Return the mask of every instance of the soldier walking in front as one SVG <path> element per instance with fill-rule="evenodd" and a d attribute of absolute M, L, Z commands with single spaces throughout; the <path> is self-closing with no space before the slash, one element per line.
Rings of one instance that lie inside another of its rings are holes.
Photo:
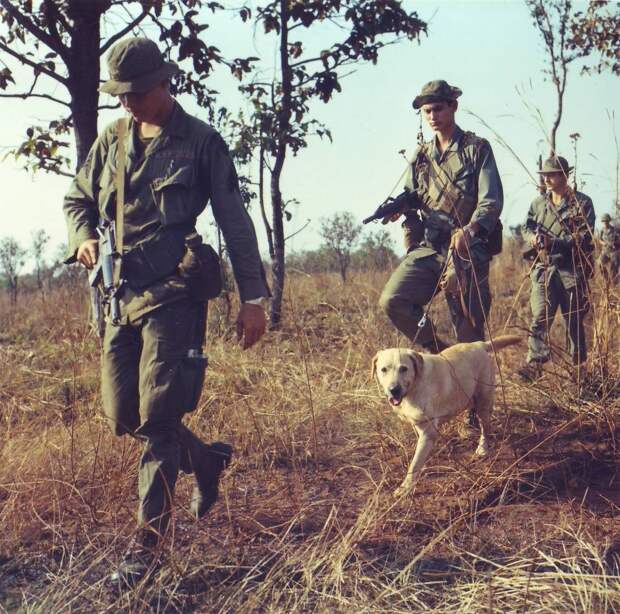
<path fill-rule="evenodd" d="M 183 415 L 196 409 L 204 380 L 206 360 L 203 354 L 208 280 L 201 271 L 209 265 L 195 229 L 196 219 L 210 201 L 213 214 L 223 233 L 241 297 L 237 329 L 246 349 L 255 343 L 264 333 L 266 320 L 261 301 L 269 295 L 260 258 L 253 224 L 241 201 L 236 172 L 223 139 L 214 129 L 186 113 L 170 94 L 169 79 L 179 70 L 175 63 L 166 61 L 154 42 L 145 38 L 130 38 L 117 43 L 108 54 L 110 78 L 100 89 L 117 97 L 130 116 L 107 126 L 97 139 L 63 202 L 69 233 L 68 263 L 77 261 L 91 269 L 102 256 L 97 227 L 100 219 L 106 227 L 115 224 L 119 265 L 110 302 L 116 307 L 106 321 L 102 360 L 102 397 L 105 416 L 116 435 L 130 434 L 145 442 L 139 469 L 139 530 L 137 540 L 109 578 L 122 586 L 133 585 L 157 565 L 161 542 L 169 527 L 172 499 L 179 470 L 194 474 L 196 481 L 191 507 L 194 516 L 202 517 L 217 498 L 219 477 L 231 455 L 232 447 L 221 443 L 207 445 L 182 424 Z"/>
<path fill-rule="evenodd" d="M 470 342 L 484 339 L 486 319 L 490 308 L 489 265 L 493 254 L 501 250 L 501 226 L 499 219 L 503 204 L 503 189 L 491 147 L 488 141 L 462 129 L 454 122 L 461 90 L 440 80 L 427 83 L 413 102 L 435 134 L 434 139 L 422 145 L 414 156 L 406 186 L 411 194 L 410 206 L 403 213 L 407 255 L 388 280 L 380 298 L 380 304 L 394 325 L 413 342 L 417 342 L 430 352 L 439 352 L 447 346 L 437 335 L 430 319 L 424 317 L 424 309 L 439 289 L 442 277 L 454 331 L 459 342 Z M 398 214 L 389 219 L 397 219 Z"/>
<path fill-rule="evenodd" d="M 537 255 L 530 274 L 531 282 L 530 301 L 532 316 L 528 340 L 528 352 L 526 364 L 518 371 L 523 380 L 530 381 L 542 375 L 542 367 L 551 357 L 549 334 L 557 309 L 561 310 L 566 328 L 567 348 L 574 365 L 582 365 L 588 356 L 584 324 L 584 319 L 589 309 L 589 280 L 593 272 L 592 254 L 595 213 L 591 199 L 587 195 L 569 188 L 568 177 L 571 170 L 566 159 L 560 156 L 553 156 L 545 161 L 539 173 L 543 176 L 548 192 L 536 198 L 531 204 L 525 225 L 524 236 Z"/>

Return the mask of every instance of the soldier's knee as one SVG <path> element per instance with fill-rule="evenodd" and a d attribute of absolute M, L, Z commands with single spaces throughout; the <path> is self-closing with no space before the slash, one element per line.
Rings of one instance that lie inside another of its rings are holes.
<path fill-rule="evenodd" d="M 383 312 L 387 314 L 391 318 L 398 313 L 401 307 L 402 299 L 397 298 L 394 294 L 384 291 L 381 295 L 379 299 L 379 305 Z"/>

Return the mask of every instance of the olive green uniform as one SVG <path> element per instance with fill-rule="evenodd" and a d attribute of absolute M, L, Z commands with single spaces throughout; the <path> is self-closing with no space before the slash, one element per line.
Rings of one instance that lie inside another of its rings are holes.
<path fill-rule="evenodd" d="M 601 229 L 599 236 L 601 243 L 601 253 L 599 257 L 599 266 L 605 278 L 613 282 L 617 280 L 618 273 L 620 265 L 620 231 L 611 224 L 609 224 Z"/>
<path fill-rule="evenodd" d="M 432 345 L 435 333 L 432 323 L 428 319 L 419 327 L 424 308 L 437 290 L 446 259 L 452 232 L 472 222 L 478 222 L 482 231 L 470 241 L 470 257 L 459 262 L 464 275 L 461 296 L 446 292 L 452 323 L 459 343 L 483 339 L 486 317 L 492 304 L 488 279 L 490 258 L 486 238 L 495 230 L 503 205 L 503 189 L 490 144 L 472 133 L 462 131 L 457 125 L 449 146 L 442 153 L 435 139 L 422 145 L 412 165 L 407 187 L 416 193 L 423 205 L 420 219 L 409 213 L 404 224 L 408 253 L 389 279 L 380 298 L 380 304 L 396 327 L 410 339 L 424 346 Z M 442 185 L 460 197 L 450 200 L 451 206 L 447 207 L 445 195 L 437 188 Z"/>
<path fill-rule="evenodd" d="M 582 362 L 588 357 L 583 320 L 589 309 L 588 280 L 592 272 L 591 261 L 592 231 L 595 221 L 595 213 L 591 199 L 585 194 L 569 190 L 558 205 L 552 204 L 550 195 L 539 196 L 531 203 L 524 230 L 525 239 L 532 242 L 539 228 L 551 235 L 549 249 L 540 251 L 536 262 L 531 271 L 531 289 L 530 300 L 532 315 L 528 345 L 527 363 L 542 363 L 548 361 L 550 357 L 548 334 L 556 312 L 559 306 L 565 322 L 568 350 L 575 365 Z"/>
<path fill-rule="evenodd" d="M 205 361 L 192 358 L 190 350 L 203 348 L 206 305 L 193 300 L 177 267 L 185 252 L 185 237 L 194 230 L 197 217 L 210 199 L 213 215 L 223 233 L 242 301 L 269 296 L 252 222 L 241 201 L 236 173 L 224 141 L 217 132 L 201 121 L 189 115 L 175 102 L 171 116 L 160 134 L 149 142 L 140 141 L 137 124 L 130 119 L 126 139 L 126 149 L 122 276 L 125 281 L 120 297 L 121 323 L 117 326 L 107 322 L 104 336 L 102 366 L 102 395 L 105 414 L 116 434 L 131 433 L 144 439 L 145 445 L 139 471 L 140 515 L 143 523 L 161 534 L 165 529 L 169 514 L 170 502 L 179 468 L 191 473 L 193 449 L 196 453 L 202 443 L 181 423 L 182 415 L 196 408 L 204 378 Z M 117 123 L 107 127 L 97 139 L 65 198 L 64 208 L 69 234 L 68 263 L 75 261 L 77 248 L 87 239 L 96 239 L 98 219 L 116 220 Z"/>

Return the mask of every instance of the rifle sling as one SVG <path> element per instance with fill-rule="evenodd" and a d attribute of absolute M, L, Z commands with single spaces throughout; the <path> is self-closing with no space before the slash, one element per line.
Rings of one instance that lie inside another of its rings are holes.
<path fill-rule="evenodd" d="M 120 258 L 123 254 L 124 207 L 125 185 L 126 142 L 127 126 L 127 122 L 125 118 L 120 118 L 117 122 L 117 149 L 116 172 L 116 200 L 115 233 L 116 251 Z M 120 279 L 120 259 L 119 257 L 118 263 L 114 268 L 114 285 L 118 286 Z"/>

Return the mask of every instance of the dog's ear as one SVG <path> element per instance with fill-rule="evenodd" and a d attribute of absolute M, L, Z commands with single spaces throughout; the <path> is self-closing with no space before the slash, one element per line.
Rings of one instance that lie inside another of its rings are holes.
<path fill-rule="evenodd" d="M 373 357 L 371 365 L 371 379 L 374 379 L 376 376 L 376 369 L 378 357 L 378 353 Z"/>
<path fill-rule="evenodd" d="M 414 374 L 417 378 L 422 370 L 424 361 L 421 354 L 412 350 L 407 352 L 407 354 L 411 361 L 413 366 Z"/>

